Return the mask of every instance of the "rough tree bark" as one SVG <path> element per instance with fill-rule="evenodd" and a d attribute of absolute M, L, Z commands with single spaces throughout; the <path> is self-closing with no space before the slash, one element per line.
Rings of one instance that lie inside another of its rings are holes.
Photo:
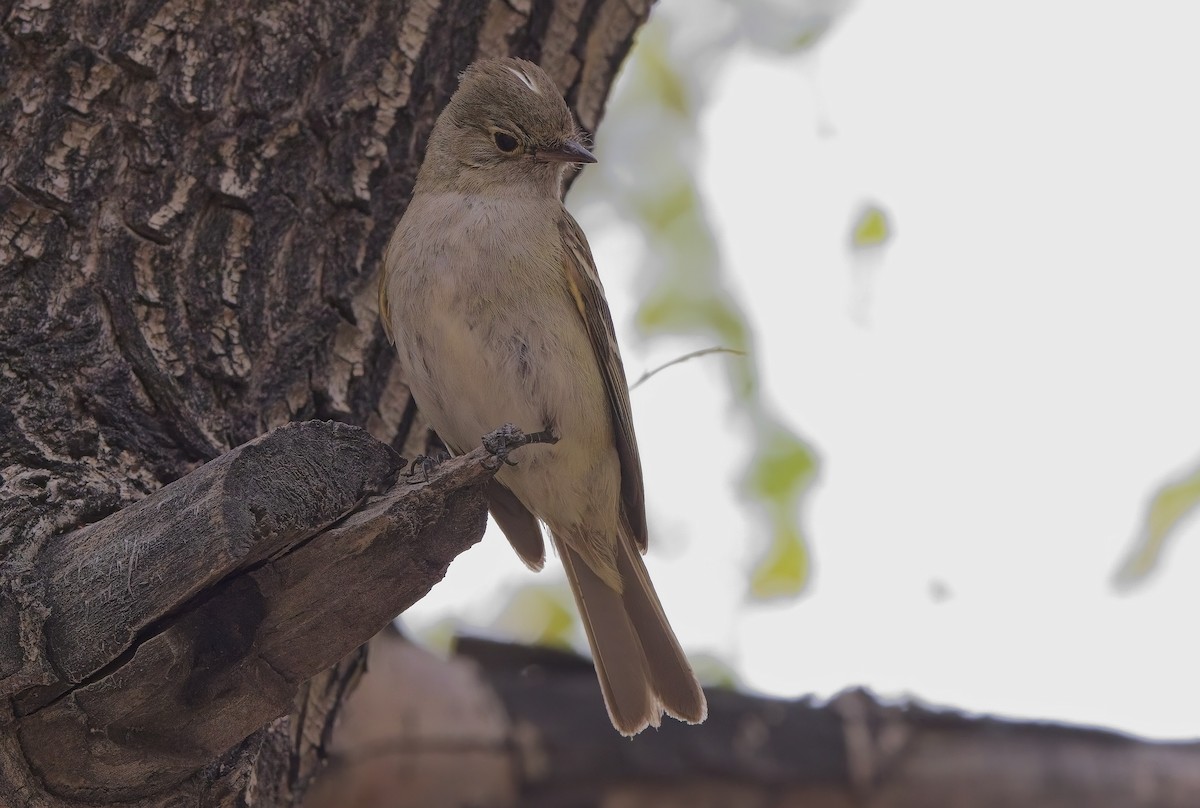
<path fill-rule="evenodd" d="M 462 67 L 482 56 L 512 54 L 536 60 L 555 76 L 585 128 L 595 129 L 612 79 L 650 0 L 283 0 L 268 5 L 187 0 L 0 0 L 0 474 L 0 806 L 295 805 L 320 759 L 329 728 L 363 662 L 355 653 L 310 680 L 289 638 L 316 650 L 322 630 L 332 642 L 309 657 L 324 666 L 336 662 L 347 640 L 420 594 L 482 529 L 479 457 L 454 465 L 417 489 L 438 502 L 419 525 L 400 517 L 415 490 L 393 486 L 400 465 L 388 446 L 412 455 L 428 438 L 377 324 L 373 283 L 381 251 L 409 196 L 426 138 Z M 391 601 L 378 601 L 384 581 L 359 591 L 337 575 L 318 576 L 321 559 L 379 559 L 386 541 L 402 542 L 414 587 Z M 368 431 L 318 424 L 290 427 L 233 450 L 285 423 L 330 418 Z M 178 704 L 174 722 L 161 706 L 167 696 Z M 225 748 L 206 745 L 233 732 Z"/>

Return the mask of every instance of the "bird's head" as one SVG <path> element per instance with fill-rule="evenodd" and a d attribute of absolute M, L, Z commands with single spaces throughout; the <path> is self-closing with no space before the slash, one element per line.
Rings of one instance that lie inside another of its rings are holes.
<path fill-rule="evenodd" d="M 475 62 L 462 74 L 459 86 L 432 131 L 420 181 L 453 182 L 463 191 L 477 191 L 479 187 L 561 195 L 563 175 L 570 165 L 597 161 L 583 144 L 583 136 L 552 78 L 539 66 L 521 59 L 507 58 Z"/>

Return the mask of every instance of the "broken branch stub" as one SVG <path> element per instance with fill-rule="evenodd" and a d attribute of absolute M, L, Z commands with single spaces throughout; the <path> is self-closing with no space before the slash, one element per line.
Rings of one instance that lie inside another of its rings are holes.
<path fill-rule="evenodd" d="M 52 792 L 81 799 L 131 799 L 152 794 L 182 781 L 267 722 L 288 711 L 299 685 L 357 648 L 439 581 L 453 558 L 481 538 L 487 521 L 481 485 L 494 473 L 492 457 L 484 448 L 437 466 L 420 484 L 397 478 L 403 463 L 390 449 L 355 427 L 325 421 L 283 426 L 224 455 L 130 507 L 53 543 L 39 560 L 46 577 L 48 614 L 42 638 L 55 675 L 17 693 L 19 738 L 26 757 Z"/>

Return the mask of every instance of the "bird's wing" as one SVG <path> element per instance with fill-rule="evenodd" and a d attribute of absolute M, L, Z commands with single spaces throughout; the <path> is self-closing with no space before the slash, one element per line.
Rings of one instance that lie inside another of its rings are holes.
<path fill-rule="evenodd" d="M 380 270 L 378 288 L 378 307 L 380 320 L 385 334 L 391 344 L 396 343 L 392 333 L 387 281 L 388 276 L 387 265 L 386 261 Z"/>
<path fill-rule="evenodd" d="M 617 344 L 611 316 L 591 251 L 584 234 L 576 221 L 564 210 L 558 224 L 563 248 L 563 264 L 568 287 L 585 326 L 608 395 L 621 470 L 621 490 L 622 512 L 631 534 L 641 551 L 645 553 L 648 543 L 642 470 L 633 424 L 627 381 Z"/>
<path fill-rule="evenodd" d="M 485 488 L 490 513 L 524 563 L 533 571 L 540 571 L 545 565 L 545 548 L 542 533 L 537 519 L 506 486 L 493 478 Z"/>

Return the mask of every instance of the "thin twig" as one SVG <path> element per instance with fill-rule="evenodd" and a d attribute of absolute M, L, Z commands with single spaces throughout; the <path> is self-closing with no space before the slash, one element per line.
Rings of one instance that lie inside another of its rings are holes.
<path fill-rule="evenodd" d="M 745 351 L 719 346 L 714 346 L 708 348 L 697 350 L 676 358 L 642 374 L 640 378 L 629 387 L 631 391 L 640 386 L 654 375 L 674 365 L 696 358 L 711 354 L 724 353 L 740 356 L 746 356 Z"/>

